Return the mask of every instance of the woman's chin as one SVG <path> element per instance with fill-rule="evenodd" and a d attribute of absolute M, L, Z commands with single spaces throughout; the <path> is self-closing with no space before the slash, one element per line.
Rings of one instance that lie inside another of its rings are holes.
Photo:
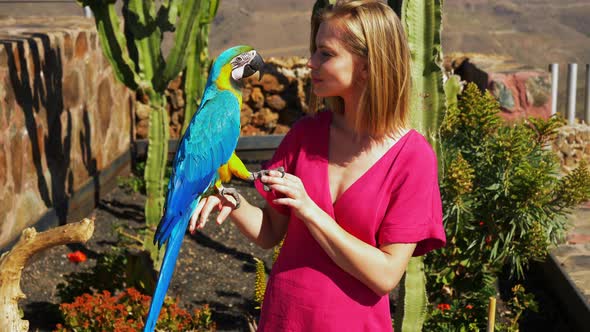
<path fill-rule="evenodd" d="M 331 95 L 324 90 L 320 88 L 315 88 L 314 86 L 313 91 L 313 92 L 317 97 L 324 98 L 330 97 Z"/>

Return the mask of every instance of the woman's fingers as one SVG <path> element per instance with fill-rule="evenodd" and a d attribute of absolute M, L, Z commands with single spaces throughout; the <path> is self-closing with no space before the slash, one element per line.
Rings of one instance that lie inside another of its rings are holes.
<path fill-rule="evenodd" d="M 261 181 L 266 184 L 281 184 L 294 183 L 297 178 L 294 176 L 287 173 L 286 172 L 284 177 L 282 177 L 280 172 L 274 171 L 270 171 L 268 175 L 265 175 L 261 177 Z"/>
<path fill-rule="evenodd" d="M 216 217 L 216 222 L 220 225 L 224 222 L 232 211 L 233 209 L 232 207 L 225 205 L 221 208 L 221 209 L 219 213 L 217 219 Z"/>
<path fill-rule="evenodd" d="M 219 201 L 217 197 L 213 196 L 209 196 L 209 198 L 206 203 L 201 213 L 199 224 L 198 228 L 200 229 L 204 228 L 205 225 L 212 210 L 218 205 Z M 214 199 L 210 199 L 213 198 L 214 197 Z"/>
<path fill-rule="evenodd" d="M 289 197 L 293 197 L 295 193 L 293 188 L 290 187 L 285 185 L 277 184 L 273 184 L 269 187 L 274 190 Z"/>
<path fill-rule="evenodd" d="M 294 200 L 290 198 L 278 198 L 273 200 L 273 203 L 290 207 L 294 207 Z"/>
<path fill-rule="evenodd" d="M 190 231 L 192 235 L 195 232 L 200 213 L 205 205 L 205 204 L 208 199 L 209 198 L 202 198 L 199 202 L 194 212 L 191 217 L 190 222 L 189 231 Z"/>
<path fill-rule="evenodd" d="M 221 211 L 224 211 L 224 206 L 222 206 L 220 197 L 213 195 L 207 197 L 200 200 L 191 218 L 189 226 L 189 231 L 193 234 L 198 229 L 202 229 L 205 225 L 210 214 L 212 210 L 216 208 Z M 226 214 L 221 222 L 228 216 Z M 225 212 L 228 214 L 232 211 L 230 208 L 229 212 Z"/>

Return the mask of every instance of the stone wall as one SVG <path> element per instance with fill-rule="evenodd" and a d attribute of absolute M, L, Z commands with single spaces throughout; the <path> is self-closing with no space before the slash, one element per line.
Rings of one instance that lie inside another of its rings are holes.
<path fill-rule="evenodd" d="M 307 59 L 299 57 L 291 57 L 289 58 L 270 58 L 266 60 L 265 74 L 260 81 L 253 77 L 247 79 L 243 93 L 243 103 L 241 113 L 242 136 L 268 134 L 285 134 L 293 123 L 305 114 L 308 110 L 307 102 L 310 89 L 310 69 L 306 67 Z"/>
<path fill-rule="evenodd" d="M 573 125 L 567 125 L 560 128 L 557 136 L 552 145 L 553 150 L 557 153 L 559 158 L 562 172 L 567 173 L 576 168 L 583 159 L 590 164 L 590 127 L 586 124 L 575 124 Z"/>
<path fill-rule="evenodd" d="M 488 90 L 494 95 L 499 102 L 502 109 L 501 116 L 510 121 L 530 117 L 548 118 L 551 113 L 551 80 L 549 71 L 538 70 L 516 63 L 510 58 L 503 56 L 476 54 L 472 53 L 468 54 L 454 53 L 445 57 L 445 69 L 460 76 L 463 81 L 476 83 L 481 91 Z"/>
<path fill-rule="evenodd" d="M 78 190 L 94 178 L 112 162 L 129 151 L 131 132 L 133 94 L 115 80 L 112 71 L 99 46 L 93 20 L 77 17 L 34 18 L 0 19 L 0 249 L 15 238 L 23 228 L 32 224 L 52 208 L 61 222 L 66 222 L 68 211 L 68 199 Z"/>

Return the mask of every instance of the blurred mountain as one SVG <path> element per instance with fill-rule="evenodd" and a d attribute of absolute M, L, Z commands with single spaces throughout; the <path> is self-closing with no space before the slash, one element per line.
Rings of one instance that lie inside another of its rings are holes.
<path fill-rule="evenodd" d="M 218 12 L 211 29 L 210 47 L 212 54 L 217 54 L 222 50 L 228 47 L 239 44 L 249 44 L 260 50 L 263 56 L 307 56 L 309 52 L 310 16 L 315 0 L 221 0 Z"/>
<path fill-rule="evenodd" d="M 590 0 L 562 0 L 558 1 L 542 0 L 501 0 L 497 1 L 475 0 L 445 0 L 444 5 L 443 27 L 442 39 L 444 52 L 448 55 L 456 52 L 463 53 L 480 53 L 472 57 L 502 58 L 502 64 L 488 69 L 494 71 L 503 71 L 515 64 L 519 64 L 519 69 L 533 69 L 546 71 L 550 63 L 559 63 L 558 103 L 558 112 L 565 114 L 566 105 L 567 63 L 578 63 L 577 100 L 576 112 L 578 118 L 583 118 L 585 91 L 586 64 L 590 64 Z M 497 65 L 497 61 L 486 61 L 488 62 Z M 481 64 L 487 60 L 480 60 Z"/>
<path fill-rule="evenodd" d="M 569 62 L 590 63 L 590 0 L 500 0 L 496 1 L 480 0 L 445 0 L 443 22 L 443 48 L 445 52 L 480 53 L 511 57 L 516 62 L 537 68 L 545 68 L 551 62 L 565 63 Z M 230 46 L 238 44 L 249 44 L 257 48 L 266 56 L 308 55 L 309 21 L 314 0 L 221 0 L 219 10 L 211 29 L 210 48 L 213 55 Z M 0 17 L 36 15 L 56 16 L 61 15 L 83 15 L 83 11 L 74 1 L 36 0 L 0 0 Z"/>
<path fill-rule="evenodd" d="M 542 0 L 504 0 L 496 1 L 474 0 L 445 0 L 443 12 L 443 48 L 445 52 L 470 52 L 510 56 L 517 62 L 532 67 L 546 69 L 549 63 L 566 63 L 575 62 L 582 64 L 590 63 L 590 0 L 562 0 L 558 1 Z"/>

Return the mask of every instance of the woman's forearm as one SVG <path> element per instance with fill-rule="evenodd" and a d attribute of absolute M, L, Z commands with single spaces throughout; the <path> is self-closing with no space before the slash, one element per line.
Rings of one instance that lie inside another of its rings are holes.
<path fill-rule="evenodd" d="M 390 250 L 385 251 L 374 247 L 353 236 L 338 225 L 335 220 L 319 208 L 309 217 L 303 219 L 312 235 L 320 245 L 338 266 L 362 282 L 376 293 L 382 295 L 389 293 L 398 283 L 404 273 L 409 259 L 415 247 L 415 244 L 392 244 Z"/>
<path fill-rule="evenodd" d="M 240 208 L 233 211 L 230 215 L 232 221 L 245 236 L 260 247 L 266 249 L 272 248 L 279 243 L 282 238 L 281 234 L 277 234 L 278 230 L 273 228 L 273 224 L 268 213 L 262 209 L 252 205 L 240 195 L 241 200 L 241 204 Z"/>

